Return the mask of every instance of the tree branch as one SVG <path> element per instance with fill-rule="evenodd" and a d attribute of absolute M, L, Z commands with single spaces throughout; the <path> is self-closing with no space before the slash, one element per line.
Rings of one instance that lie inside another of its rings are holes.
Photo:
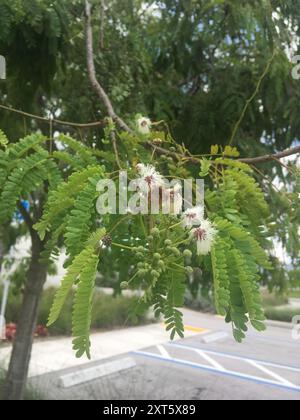
<path fill-rule="evenodd" d="M 99 98 L 104 104 L 108 113 L 109 117 L 122 129 L 128 132 L 132 131 L 124 121 L 117 115 L 109 98 L 107 94 L 97 78 L 96 73 L 94 57 L 93 38 L 92 20 L 91 11 L 91 5 L 89 0 L 85 0 L 86 24 L 86 39 L 87 61 L 88 70 L 90 81 L 94 90 L 97 94 Z"/>
<path fill-rule="evenodd" d="M 86 8 L 86 38 L 87 58 L 88 70 L 91 83 L 95 91 L 98 95 L 100 99 L 104 104 L 110 117 L 114 121 L 115 121 L 120 128 L 128 132 L 132 133 L 132 131 L 122 119 L 116 114 L 110 99 L 98 80 L 96 74 L 94 58 L 92 22 L 91 15 L 91 5 L 89 0 L 85 0 Z M 271 155 L 266 155 L 254 158 L 247 158 L 239 159 L 239 161 L 250 164 L 262 163 L 289 156 L 296 154 L 300 152 L 300 147 L 297 147 L 286 150 L 286 151 Z M 145 143 L 146 148 L 154 149 L 156 153 L 172 157 L 177 160 L 180 158 L 194 164 L 199 164 L 199 159 L 191 156 L 187 156 L 169 151 L 161 147 L 156 146 L 150 142 Z M 253 96 L 256 96 L 258 90 L 273 61 L 275 55 L 275 51 L 268 62 L 265 70 L 259 81 L 258 85 Z M 120 163 L 117 150 L 116 138 L 112 135 L 112 141 L 116 156 L 119 167 Z M 249 107 L 248 101 L 245 110 Z M 235 133 L 234 133 L 231 140 L 234 139 Z"/>
<path fill-rule="evenodd" d="M 300 146 L 296 146 L 298 147 L 291 148 L 284 151 L 273 154 L 260 156 L 251 158 L 241 158 L 237 160 L 250 165 L 252 165 L 269 162 L 274 160 L 278 160 L 283 158 L 295 155 L 300 154 Z M 171 152 L 166 149 L 159 147 L 155 145 L 150 142 L 146 143 L 147 148 L 151 148 L 155 150 L 159 155 L 164 155 L 169 156 L 177 160 L 180 159 L 184 159 L 189 162 L 193 164 L 199 164 L 199 158 L 194 158 L 196 157 L 175 153 L 176 152 Z"/>
<path fill-rule="evenodd" d="M 105 49 L 104 48 L 104 38 L 105 20 L 105 0 L 100 0 L 100 34 L 99 45 L 101 50 Z"/>
<path fill-rule="evenodd" d="M 48 118 L 36 115 L 26 112 L 7 106 L 0 104 L 0 109 L 2 109 L 9 112 L 15 113 L 24 117 L 30 118 L 34 120 L 43 122 L 49 124 L 49 126 L 52 121 L 52 124 L 57 125 L 72 127 L 82 129 L 88 129 L 100 127 L 105 125 L 105 121 L 101 121 L 89 123 L 80 124 L 82 123 L 76 123 L 65 121 L 54 119 L 50 121 L 50 119 Z"/>
<path fill-rule="evenodd" d="M 249 164 L 256 164 L 269 162 L 273 160 L 276 160 L 295 155 L 300 154 L 300 146 L 296 146 L 298 147 L 291 148 L 281 152 L 279 152 L 275 154 L 265 155 L 257 157 L 251 158 L 244 158 L 238 160 L 242 162 Z"/>

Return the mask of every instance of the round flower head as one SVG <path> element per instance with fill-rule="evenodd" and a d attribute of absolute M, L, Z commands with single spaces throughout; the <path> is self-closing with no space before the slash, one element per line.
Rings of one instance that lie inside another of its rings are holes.
<path fill-rule="evenodd" d="M 202 206 L 198 206 L 186 210 L 183 214 L 182 217 L 182 225 L 187 228 L 190 228 L 194 226 L 198 225 L 203 221 L 204 217 L 204 209 Z"/>
<path fill-rule="evenodd" d="M 138 131 L 142 134 L 146 135 L 149 134 L 151 129 L 152 123 L 150 119 L 145 117 L 142 117 L 137 120 L 137 125 Z"/>
<path fill-rule="evenodd" d="M 203 220 L 199 226 L 191 230 L 191 239 L 195 240 L 197 243 L 197 254 L 200 255 L 208 255 L 211 251 L 211 249 L 213 245 L 217 231 L 209 220 Z"/>
<path fill-rule="evenodd" d="M 154 166 L 147 164 L 149 165 L 141 164 L 137 164 L 137 169 L 141 177 L 137 180 L 138 184 L 142 190 L 149 190 L 155 188 L 161 187 L 165 184 L 163 176 L 158 172 L 156 170 Z"/>

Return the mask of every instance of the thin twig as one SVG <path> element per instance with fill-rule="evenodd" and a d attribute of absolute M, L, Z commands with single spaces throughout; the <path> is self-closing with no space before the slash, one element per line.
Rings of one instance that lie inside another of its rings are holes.
<path fill-rule="evenodd" d="M 291 172 L 291 170 L 288 166 L 288 165 L 285 164 L 277 158 L 275 157 L 273 157 L 273 160 L 279 164 L 289 172 Z"/>
<path fill-rule="evenodd" d="M 115 131 L 112 131 L 110 135 L 111 136 L 111 140 L 115 155 L 117 165 L 120 170 L 122 170 L 122 167 L 119 155 L 117 144 L 117 140 Z"/>
<path fill-rule="evenodd" d="M 292 205 L 292 201 L 285 192 L 280 190 L 274 183 L 270 178 L 261 171 L 254 165 L 251 165 L 254 171 L 258 173 L 265 181 L 267 181 L 270 186 L 271 187 L 278 193 L 282 195 L 285 195 L 290 204 Z"/>
<path fill-rule="evenodd" d="M 243 121 L 247 111 L 250 105 L 255 98 L 257 94 L 258 94 L 262 83 L 265 78 L 269 72 L 269 71 L 274 59 L 277 52 L 275 49 L 271 57 L 268 61 L 266 66 L 262 74 L 259 79 L 254 92 L 248 100 L 247 100 L 245 105 L 242 111 L 241 115 L 235 125 L 228 143 L 230 145 L 232 145 L 235 139 L 238 130 L 240 126 Z"/>
<path fill-rule="evenodd" d="M 53 124 L 58 125 L 73 127 L 84 129 L 89 129 L 98 127 L 106 125 L 104 121 L 100 121 L 89 123 L 77 123 L 66 121 L 55 119 L 53 119 L 52 122 Z M 2 109 L 9 112 L 15 113 L 24 117 L 30 118 L 39 121 L 47 123 L 49 125 L 50 123 L 49 118 L 36 115 L 16 109 L 12 107 L 7 106 L 0 104 L 0 109 Z"/>
<path fill-rule="evenodd" d="M 277 160 L 294 155 L 299 154 L 300 152 L 300 145 L 295 147 L 291 148 L 284 151 L 273 154 L 260 156 L 251 158 L 241 158 L 237 160 L 250 165 L 252 164 L 256 164 L 269 162 L 273 160 Z M 181 154 L 176 153 L 155 145 L 150 142 L 146 143 L 147 148 L 155 148 L 156 152 L 160 155 L 164 155 L 169 156 L 177 160 L 181 159 L 185 159 L 187 161 L 192 164 L 200 164 L 201 159 L 194 156 L 188 156 Z"/>
<path fill-rule="evenodd" d="M 105 20 L 105 0 L 100 0 L 100 34 L 99 45 L 101 50 L 105 49 L 104 48 L 104 38 Z"/>

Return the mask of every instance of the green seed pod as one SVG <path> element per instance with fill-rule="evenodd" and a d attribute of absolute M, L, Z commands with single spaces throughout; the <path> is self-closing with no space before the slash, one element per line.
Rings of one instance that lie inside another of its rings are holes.
<path fill-rule="evenodd" d="M 159 278 L 160 277 L 160 273 L 158 271 L 154 270 L 151 271 L 151 276 L 154 278 Z"/>
<path fill-rule="evenodd" d="M 181 254 L 180 250 L 174 247 L 171 249 L 171 251 L 174 255 L 174 256 L 178 257 L 182 255 Z"/>
<path fill-rule="evenodd" d="M 194 271 L 192 267 L 188 266 L 185 268 L 187 274 L 189 275 L 193 274 Z"/>
<path fill-rule="evenodd" d="M 152 236 L 156 237 L 160 236 L 160 230 L 156 227 L 155 229 L 154 227 L 151 231 L 151 235 L 154 235 Z"/>
<path fill-rule="evenodd" d="M 145 277 L 147 273 L 147 270 L 142 269 L 144 270 L 139 270 L 138 273 L 138 277 L 141 279 Z"/>
<path fill-rule="evenodd" d="M 129 285 L 130 284 L 126 281 L 125 281 L 121 283 L 120 286 L 122 290 L 128 289 Z"/>
<path fill-rule="evenodd" d="M 183 256 L 188 259 L 191 259 L 193 254 L 189 249 L 185 249 L 183 253 Z"/>
<path fill-rule="evenodd" d="M 165 264 L 163 260 L 159 260 L 161 261 L 158 261 L 158 267 L 163 270 L 165 269 Z"/>

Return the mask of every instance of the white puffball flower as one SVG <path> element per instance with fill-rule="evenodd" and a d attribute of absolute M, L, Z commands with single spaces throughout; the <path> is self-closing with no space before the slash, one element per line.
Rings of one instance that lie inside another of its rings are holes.
<path fill-rule="evenodd" d="M 201 223 L 204 219 L 204 207 L 202 206 L 196 206 L 185 211 L 182 216 L 182 223 L 183 227 L 188 228 L 201 224 Z"/>
<path fill-rule="evenodd" d="M 145 189 L 147 190 L 151 189 L 155 187 L 162 187 L 165 185 L 165 181 L 162 175 L 157 171 L 156 170 L 154 166 L 149 164 L 145 165 L 146 164 L 139 164 L 136 166 L 140 176 L 140 177 L 137 181 L 141 189 Z"/>
<path fill-rule="evenodd" d="M 140 133 L 145 135 L 150 134 L 150 130 L 151 130 L 152 123 L 150 119 L 146 117 L 142 117 L 137 120 L 137 126 L 138 130 Z"/>
<path fill-rule="evenodd" d="M 209 220 L 203 220 L 199 226 L 191 230 L 191 234 L 190 235 L 191 239 L 196 240 L 197 244 L 197 254 L 200 255 L 208 255 L 211 251 L 215 238 L 217 231 L 213 225 Z"/>

